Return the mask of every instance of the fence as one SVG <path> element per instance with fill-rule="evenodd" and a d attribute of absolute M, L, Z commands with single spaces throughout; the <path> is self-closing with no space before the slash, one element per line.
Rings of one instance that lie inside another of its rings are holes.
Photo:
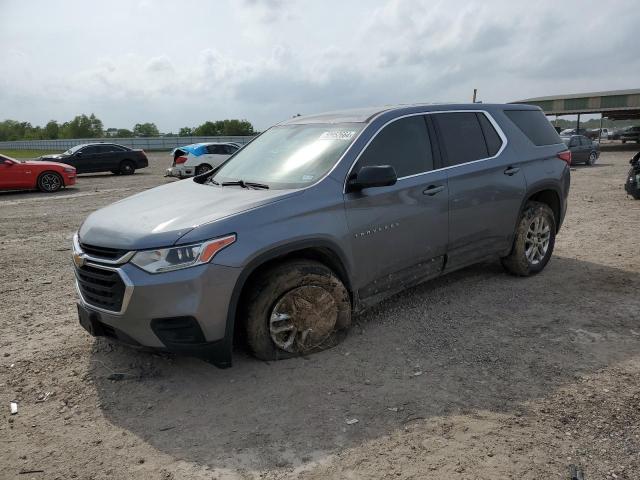
<path fill-rule="evenodd" d="M 168 136 L 164 137 L 109 138 L 93 139 L 71 139 L 37 140 L 11 141 L 0 142 L 0 149 L 7 150 L 49 150 L 62 152 L 78 144 L 105 142 L 106 143 L 115 143 L 132 148 L 148 150 L 171 150 L 174 148 L 195 143 L 210 142 L 235 142 L 243 145 L 249 142 L 254 136 L 214 136 L 210 137 L 198 136 Z"/>

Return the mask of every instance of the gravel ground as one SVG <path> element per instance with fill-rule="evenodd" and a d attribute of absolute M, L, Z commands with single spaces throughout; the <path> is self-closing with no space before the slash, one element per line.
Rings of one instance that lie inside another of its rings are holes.
<path fill-rule="evenodd" d="M 475 266 L 409 290 L 359 317 L 349 337 L 337 348 L 305 358 L 265 364 L 237 351 L 232 369 L 221 370 L 194 359 L 144 353 L 90 338 L 76 322 L 70 238 L 86 214 L 118 199 L 165 182 L 162 172 L 170 160 L 167 154 L 150 154 L 151 167 L 126 178 L 109 175 L 81 176 L 77 186 L 55 195 L 35 193 L 0 193 L 0 478 L 67 479 L 143 478 L 148 479 L 324 478 L 527 479 L 567 478 L 570 463 L 583 467 L 587 479 L 639 479 L 640 475 L 640 318 L 638 235 L 640 204 L 626 196 L 622 187 L 631 151 L 606 151 L 595 167 L 574 168 L 568 215 L 547 270 L 534 278 L 522 279 L 506 276 L 497 261 Z M 9 401 L 18 402 L 18 413 L 10 416 Z M 124 374 L 120 382 L 109 378 L 114 372 Z"/>

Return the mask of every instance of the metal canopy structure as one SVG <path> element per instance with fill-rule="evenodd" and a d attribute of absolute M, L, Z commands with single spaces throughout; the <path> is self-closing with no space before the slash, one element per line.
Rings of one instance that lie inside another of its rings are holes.
<path fill-rule="evenodd" d="M 620 90 L 539 97 L 516 101 L 510 103 L 535 105 L 540 107 L 546 115 L 563 115 L 600 114 L 604 117 L 613 120 L 623 120 L 640 118 L 640 89 L 630 89 L 628 90 Z"/>

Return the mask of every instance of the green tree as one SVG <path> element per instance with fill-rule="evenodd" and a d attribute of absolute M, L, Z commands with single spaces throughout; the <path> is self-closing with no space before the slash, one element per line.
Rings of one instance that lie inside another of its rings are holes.
<path fill-rule="evenodd" d="M 222 121 L 222 135 L 231 136 L 252 135 L 256 133 L 252 125 L 249 121 L 245 120 L 230 119 L 226 119 Z"/>
<path fill-rule="evenodd" d="M 193 134 L 193 132 L 191 128 L 189 127 L 181 127 L 179 131 L 179 136 L 192 136 Z"/>
<path fill-rule="evenodd" d="M 120 138 L 130 138 L 134 136 L 133 132 L 131 130 L 127 129 L 117 129 L 117 131 L 116 136 Z"/>
<path fill-rule="evenodd" d="M 217 122 L 216 123 L 208 121 L 193 129 L 193 135 L 198 136 L 213 136 L 222 135 L 218 129 Z"/>
<path fill-rule="evenodd" d="M 60 128 L 59 123 L 55 120 L 50 120 L 46 125 L 44 128 L 44 134 L 47 139 L 57 139 L 59 134 Z"/>
<path fill-rule="evenodd" d="M 150 137 L 159 135 L 159 131 L 155 123 L 145 123 L 141 124 L 139 123 L 134 126 L 133 131 L 134 136 L 139 137 Z"/>
<path fill-rule="evenodd" d="M 84 114 L 76 116 L 72 121 L 63 123 L 61 127 L 60 138 L 98 138 L 103 136 L 103 125 L 101 120 L 99 120 L 93 113 L 89 116 Z"/>
<path fill-rule="evenodd" d="M 254 135 L 255 131 L 251 123 L 247 120 L 229 119 L 219 120 L 214 122 L 208 121 L 197 127 L 193 131 L 193 135 L 202 136 L 235 136 Z"/>

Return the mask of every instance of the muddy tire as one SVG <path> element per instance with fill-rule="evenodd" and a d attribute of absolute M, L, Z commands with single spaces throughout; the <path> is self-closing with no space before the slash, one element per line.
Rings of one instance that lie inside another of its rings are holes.
<path fill-rule="evenodd" d="M 312 353 L 333 347 L 341 341 L 351 323 L 351 303 L 347 289 L 333 271 L 321 263 L 309 260 L 290 260 L 267 270 L 249 285 L 249 293 L 246 298 L 244 316 L 248 346 L 256 357 L 263 360 L 277 360 Z"/>
<path fill-rule="evenodd" d="M 130 160 L 124 160 L 120 163 L 119 170 L 120 174 L 125 175 L 130 175 L 134 174 L 135 170 L 135 164 Z"/>
<path fill-rule="evenodd" d="M 64 182 L 62 178 L 58 173 L 49 171 L 50 172 L 44 172 L 38 177 L 37 184 L 38 189 L 43 192 L 51 193 L 56 192 L 64 186 Z"/>
<path fill-rule="evenodd" d="M 503 267 L 512 275 L 521 276 L 528 276 L 536 274 L 543 270 L 551 257 L 554 248 L 556 232 L 556 222 L 553 212 L 549 206 L 543 203 L 531 201 L 525 205 L 518 224 L 512 249 L 509 255 L 501 259 Z"/>
<path fill-rule="evenodd" d="M 597 159 L 597 153 L 595 152 L 591 152 L 586 163 L 587 166 L 592 166 L 596 163 Z"/>
<path fill-rule="evenodd" d="M 195 176 L 201 175 L 202 174 L 212 169 L 211 165 L 207 164 L 202 164 L 197 166 L 194 172 Z"/>

